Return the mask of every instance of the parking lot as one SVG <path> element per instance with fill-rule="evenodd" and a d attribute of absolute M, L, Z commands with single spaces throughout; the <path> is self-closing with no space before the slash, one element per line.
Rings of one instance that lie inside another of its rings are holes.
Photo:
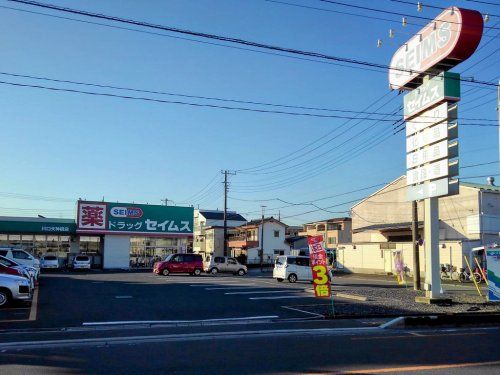
<path fill-rule="evenodd" d="M 279 283 L 267 275 L 249 275 L 242 277 L 227 275 L 214 276 L 204 275 L 197 277 L 185 275 L 178 275 L 165 277 L 146 272 L 87 272 L 83 273 L 50 273 L 42 275 L 37 295 L 32 305 L 15 306 L 0 311 L 0 326 L 4 328 L 23 327 L 27 326 L 40 328 L 86 326 L 124 322 L 169 322 L 211 320 L 283 319 L 310 318 L 320 317 L 319 312 L 311 312 L 311 307 L 329 309 L 329 300 L 315 299 L 309 282 Z"/>

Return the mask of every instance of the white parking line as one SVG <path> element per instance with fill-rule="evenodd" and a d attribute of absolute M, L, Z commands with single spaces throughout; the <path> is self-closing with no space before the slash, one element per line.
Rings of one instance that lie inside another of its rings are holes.
<path fill-rule="evenodd" d="M 253 300 L 266 300 L 283 299 L 302 298 L 314 298 L 314 296 L 308 295 L 288 295 L 284 296 L 280 296 L 262 297 L 251 297 L 248 299 Z"/>
<path fill-rule="evenodd" d="M 197 285 L 193 284 L 189 285 L 191 287 L 209 287 L 217 285 L 232 286 L 238 287 L 242 287 L 253 286 L 257 284 L 221 284 L 217 284 L 213 283 L 215 284 L 201 284 Z"/>
<path fill-rule="evenodd" d="M 30 312 L 28 319 L 30 321 L 35 321 L 37 318 L 37 313 L 38 295 L 38 290 L 40 289 L 36 288 L 34 292 L 31 305 Z"/>
<path fill-rule="evenodd" d="M 282 308 L 291 310 L 300 312 L 306 314 L 315 316 L 320 317 L 324 317 L 324 315 L 320 314 L 314 313 L 307 311 L 295 308 L 287 306 L 281 306 Z"/>
<path fill-rule="evenodd" d="M 227 292 L 223 294 L 228 295 L 237 295 L 256 294 L 261 294 L 280 293 L 303 293 L 304 291 L 305 290 L 290 291 L 286 291 L 280 290 L 278 291 L 253 291 L 233 292 Z"/>
<path fill-rule="evenodd" d="M 255 286 L 243 286 L 241 287 L 217 287 L 211 288 L 213 287 L 208 288 L 208 287 L 204 289 L 206 290 L 229 290 L 250 289 L 254 289 L 261 288 L 263 287 Z"/>

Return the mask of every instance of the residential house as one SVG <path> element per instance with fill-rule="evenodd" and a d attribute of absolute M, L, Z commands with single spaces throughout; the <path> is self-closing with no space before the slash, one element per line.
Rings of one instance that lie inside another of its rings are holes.
<path fill-rule="evenodd" d="M 272 264 L 277 255 L 288 255 L 290 252 L 290 246 L 285 240 L 286 226 L 287 225 L 272 217 L 261 220 L 253 220 L 244 225 L 235 228 L 237 233 L 229 238 L 228 245 L 231 250 L 231 255 L 235 257 L 242 255 L 246 256 L 246 260 L 248 264 Z"/>
<path fill-rule="evenodd" d="M 222 256 L 229 254 L 224 254 L 224 212 L 216 210 L 194 210 L 194 219 L 193 223 L 194 227 L 193 238 L 193 252 L 202 254 L 204 258 L 209 255 Z M 232 232 L 232 228 L 242 225 L 246 223 L 246 219 L 236 212 L 228 211 L 227 214 L 227 219 L 228 237 Z"/>
<path fill-rule="evenodd" d="M 303 230 L 298 234 L 302 236 L 315 236 L 322 235 L 325 249 L 334 249 L 338 247 L 338 244 L 343 244 L 352 242 L 351 227 L 352 229 L 352 219 L 349 217 L 342 217 L 338 218 L 333 218 L 326 220 L 308 223 L 303 225 Z"/>

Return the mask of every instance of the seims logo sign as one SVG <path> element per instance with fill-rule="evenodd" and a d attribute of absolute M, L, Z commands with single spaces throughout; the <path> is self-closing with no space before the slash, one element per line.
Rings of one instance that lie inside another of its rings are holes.
<path fill-rule="evenodd" d="M 110 212 L 111 216 L 121 218 L 140 218 L 143 216 L 143 212 L 141 208 L 135 207 L 113 207 Z"/>
<path fill-rule="evenodd" d="M 397 50 L 390 63 L 389 76 L 390 88 L 407 90 L 412 89 L 421 84 L 423 75 L 431 68 L 446 71 L 470 57 L 476 49 L 480 42 L 483 30 L 483 20 L 481 14 L 474 10 L 462 9 L 455 7 L 450 7 L 445 10 Z"/>

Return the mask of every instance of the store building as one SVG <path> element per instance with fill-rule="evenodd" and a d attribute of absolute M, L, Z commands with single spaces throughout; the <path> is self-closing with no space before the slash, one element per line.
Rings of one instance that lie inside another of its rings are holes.
<path fill-rule="evenodd" d="M 57 255 L 62 264 L 70 264 L 75 254 L 86 254 L 92 256 L 93 267 L 108 269 L 125 269 L 136 266 L 145 267 L 152 266 L 154 261 L 169 254 L 179 252 L 188 252 L 192 240 L 193 216 L 193 207 L 167 206 L 125 203 L 77 201 L 76 220 L 66 219 L 14 217 L 0 217 L 0 246 L 23 248 L 36 256 L 40 256 L 49 253 Z"/>

